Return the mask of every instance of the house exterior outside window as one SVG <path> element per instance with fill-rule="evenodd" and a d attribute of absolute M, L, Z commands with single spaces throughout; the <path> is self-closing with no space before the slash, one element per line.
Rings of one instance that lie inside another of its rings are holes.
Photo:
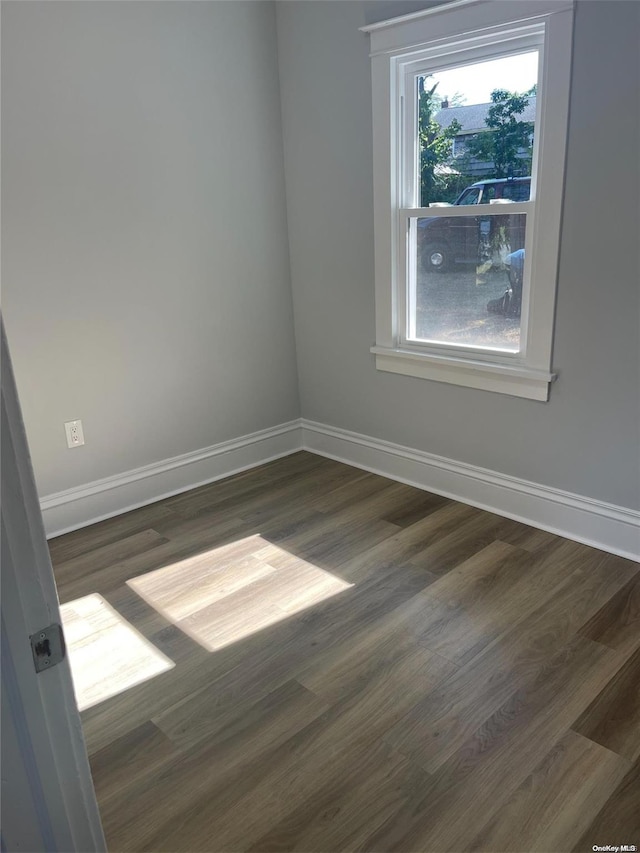
<path fill-rule="evenodd" d="M 456 168 L 456 161 L 468 153 L 470 139 L 489 131 L 486 122 L 491 102 L 475 105 L 447 106 L 440 109 L 434 116 L 436 122 L 443 128 L 449 127 L 454 120 L 460 124 L 461 129 L 452 141 L 452 150 L 449 164 L 452 168 Z M 492 163 L 484 161 L 472 156 L 467 167 L 469 174 L 481 177 L 491 171 Z M 528 97 L 528 104 L 518 118 L 521 121 L 533 124 L 536 118 L 536 95 Z M 526 149 L 521 148 L 518 155 L 524 160 L 527 155 Z M 529 146 L 533 146 L 533 132 L 529 136 Z"/>

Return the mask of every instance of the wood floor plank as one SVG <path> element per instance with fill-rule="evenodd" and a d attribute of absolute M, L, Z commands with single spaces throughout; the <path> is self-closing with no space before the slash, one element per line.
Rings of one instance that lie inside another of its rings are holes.
<path fill-rule="evenodd" d="M 132 778 L 132 767 L 139 776 L 152 775 L 169 760 L 176 757 L 178 752 L 170 740 L 149 720 L 131 729 L 107 747 L 94 753 L 90 758 L 92 776 L 98 800 L 103 804 L 115 796 L 120 796 L 130 783 Z"/>
<path fill-rule="evenodd" d="M 75 559 L 75 563 L 54 564 L 60 599 L 66 601 L 97 591 L 103 592 L 112 591 L 128 579 L 144 573 L 169 566 L 182 560 L 206 553 L 225 544 L 236 542 L 248 534 L 245 524 L 237 517 L 218 524 L 207 523 L 201 530 L 178 533 L 171 537 L 154 530 L 143 531 L 150 537 L 152 547 L 144 548 L 145 540 L 138 534 L 125 552 L 116 550 L 117 542 L 108 545 L 105 553 L 100 549 Z M 93 560 L 96 553 L 101 560 Z"/>
<path fill-rule="evenodd" d="M 128 621 L 132 623 L 144 636 L 149 637 L 169 626 L 172 623 L 155 608 L 149 604 L 142 598 L 125 582 L 112 589 L 107 590 L 104 594 L 104 598 Z"/>
<path fill-rule="evenodd" d="M 100 570 L 114 565 L 132 556 L 145 554 L 169 541 L 151 528 L 142 531 L 129 535 L 68 560 L 56 564 L 56 579 L 59 587 L 65 588 L 66 583 L 78 577 L 84 578 L 90 575 L 94 575 Z"/>
<path fill-rule="evenodd" d="M 329 570 L 343 563 L 356 550 L 379 542 L 383 542 L 398 531 L 398 527 L 382 520 L 365 519 L 339 525 L 330 523 L 326 529 L 319 525 L 317 533 L 300 538 L 295 536 L 277 540 L 282 547 L 291 551 L 307 561 Z"/>
<path fill-rule="evenodd" d="M 581 629 L 580 633 L 584 636 L 618 650 L 624 653 L 633 651 L 640 646 L 640 569 L 619 592 L 608 601 Z"/>
<path fill-rule="evenodd" d="M 597 556 L 588 570 L 579 569 L 558 586 L 548 591 L 548 596 L 535 611 L 521 620 L 515 618 L 512 627 L 456 672 L 449 680 L 444 691 L 434 696 L 428 695 L 386 736 L 390 743 L 402 751 L 413 756 L 430 772 L 434 772 L 447 761 L 473 732 L 501 706 L 514 691 L 536 678 L 553 654 L 570 640 L 582 624 L 626 582 L 629 569 L 623 565 L 615 565 Z"/>
<path fill-rule="evenodd" d="M 160 569 L 145 572 L 143 576 L 130 579 L 127 584 L 141 597 L 162 613 L 170 611 L 172 621 L 184 618 L 266 576 L 276 571 L 253 555 L 265 546 L 262 538 L 254 535 L 205 551 L 185 560 L 180 560 Z"/>
<path fill-rule="evenodd" d="M 242 502 L 241 516 L 247 523 L 270 530 L 290 517 L 303 518 L 310 516 L 321 520 L 324 505 L 331 505 L 333 496 L 337 500 L 346 493 L 354 495 L 352 502 L 364 496 L 383 490 L 389 486 L 389 481 L 331 460 L 324 460 L 332 463 L 334 467 L 315 469 L 312 478 L 299 477 L 294 481 L 288 481 L 274 490 L 269 490 L 260 499 Z"/>
<path fill-rule="evenodd" d="M 292 556 L 289 566 L 268 572 L 271 567 L 264 563 L 265 570 L 261 576 L 231 593 L 181 618 L 175 618 L 182 630 L 212 651 L 222 648 L 253 634 L 257 631 L 280 622 L 288 616 L 306 609 L 339 594 L 347 594 L 352 586 L 339 578 Z"/>
<path fill-rule="evenodd" d="M 515 618 L 519 619 L 538 608 L 548 594 L 547 589 L 542 592 L 535 576 L 539 568 L 530 553 L 496 540 L 429 586 L 422 597 L 425 601 L 425 618 L 432 622 L 420 638 L 428 647 L 458 664 L 464 664 L 512 627 Z"/>
<path fill-rule="evenodd" d="M 373 586 L 360 599 L 357 605 L 346 600 L 327 601 L 309 617 L 303 615 L 276 628 L 271 635 L 263 638 L 254 635 L 250 640 L 253 651 L 242 652 L 232 648 L 232 658 L 219 676 L 173 703 L 162 703 L 163 710 L 153 717 L 167 732 L 187 717 L 191 723 L 206 726 L 213 713 L 217 719 L 232 718 L 240 705 L 245 708 L 282 684 L 290 676 L 305 668 L 315 655 L 330 653 L 332 648 L 350 645 L 367 627 L 404 600 L 411 598 L 411 590 L 415 590 L 415 578 L 409 577 L 404 584 L 397 582 L 393 590 L 383 582 Z M 235 665 L 239 659 L 244 661 L 242 666 Z M 351 618 L 345 616 L 350 610 Z"/>
<path fill-rule="evenodd" d="M 68 648 L 68 653 L 77 704 L 81 711 L 103 702 L 111 697 L 129 690 L 139 684 L 159 677 L 174 668 L 174 662 L 161 653 L 130 623 L 126 620 L 98 593 L 93 594 L 61 606 L 60 612 Z"/>
<path fill-rule="evenodd" d="M 160 521 L 175 518 L 175 513 L 161 501 L 97 523 L 49 540 L 49 547 L 53 563 L 57 566 L 74 558 L 82 556 L 96 549 L 119 541 L 124 537 L 150 529 L 155 529 L 154 525 Z"/>
<path fill-rule="evenodd" d="M 640 758 L 640 647 L 612 678 L 572 727 L 577 732 L 633 762 Z"/>
<path fill-rule="evenodd" d="M 368 849 L 415 851 L 420 850 L 459 851 L 467 849 L 480 828 L 499 814 L 503 806 L 568 728 L 575 711 L 586 706 L 610 676 L 611 667 L 615 668 L 617 658 L 612 651 L 578 636 L 550 658 L 535 680 L 512 694 L 473 734 L 450 759 L 433 773 L 431 784 L 393 820 L 367 840 Z M 404 753 L 421 763 L 419 755 L 403 748 Z"/>
<path fill-rule="evenodd" d="M 500 538 L 500 532 L 504 525 L 511 523 L 491 514 L 472 507 L 466 507 L 468 519 L 446 535 L 437 537 L 435 541 L 430 544 L 412 558 L 412 563 L 437 575 L 444 575 L 453 568 L 471 557 L 483 548 Z"/>
<path fill-rule="evenodd" d="M 203 713 L 203 707 L 197 700 L 192 704 L 189 699 L 155 718 L 153 723 L 178 747 L 184 750 L 205 739 L 209 749 L 213 743 L 221 744 L 236 741 L 238 748 L 250 754 L 268 748 L 276 742 L 283 742 L 327 710 L 329 706 L 321 699 L 296 681 L 291 680 L 255 702 L 238 700 L 229 713 L 219 713 L 217 708 L 209 706 L 207 713 Z"/>
<path fill-rule="evenodd" d="M 385 573 L 361 586 L 357 598 L 336 597 L 322 602 L 310 610 L 293 616 L 236 644 L 202 656 L 203 647 L 195 643 L 199 651 L 176 668 L 176 677 L 168 679 L 164 676 L 132 689 L 126 696 L 116 696 L 103 705 L 88 711 L 84 718 L 84 732 L 90 752 L 102 748 L 131 728 L 160 713 L 196 691 L 200 691 L 204 705 L 211 703 L 210 690 L 225 707 L 233 704 L 236 696 L 250 694 L 257 700 L 289 679 L 320 650 L 325 650 L 338 643 L 347 643 L 383 615 L 411 598 L 429 582 L 424 573 L 413 570 L 402 572 L 394 570 L 392 577 Z"/>
<path fill-rule="evenodd" d="M 156 529 L 169 537 L 204 532 L 207 528 L 225 524 L 239 518 L 249 533 L 259 533 L 278 528 L 286 523 L 295 523 L 297 528 L 307 519 L 321 519 L 322 515 L 308 498 L 311 487 L 316 499 L 327 496 L 346 484 L 353 484 L 366 477 L 365 472 L 356 471 L 340 463 L 333 463 L 327 468 L 318 466 L 305 473 L 296 472 L 293 476 L 278 476 L 272 484 L 268 479 L 253 488 L 248 480 L 241 491 L 234 490 L 226 484 L 224 500 L 211 489 L 194 505 L 181 510 L 176 508 L 172 518 L 157 524 Z M 386 488 L 389 482 L 380 478 L 378 489 Z"/>
<path fill-rule="evenodd" d="M 169 519 L 158 522 L 154 529 L 176 545 L 181 542 L 186 557 L 195 552 L 193 548 L 189 549 L 190 545 L 200 542 L 211 547 L 218 546 L 242 537 L 245 532 L 247 536 L 253 532 L 238 515 L 236 509 L 221 512 L 214 509 L 194 516 L 185 517 L 176 513 Z"/>
<path fill-rule="evenodd" d="M 368 544 L 368 546 L 348 555 L 348 559 L 339 563 L 338 572 L 346 579 L 356 584 L 374 573 L 410 565 L 433 580 L 437 576 L 429 572 L 422 566 L 414 565 L 413 558 L 426 548 L 460 528 L 470 518 L 475 514 L 476 510 L 464 505 L 451 503 L 409 526 L 402 528 L 381 542 Z"/>
<path fill-rule="evenodd" d="M 50 542 L 61 599 L 69 604 L 68 641 L 90 661 L 107 629 L 136 638 L 136 650 L 124 643 L 115 683 L 144 652 L 170 667 L 126 688 L 81 713 L 109 850 L 227 853 L 292 850 L 320 853 L 408 851 L 415 853 L 591 850 L 593 844 L 638 843 L 638 697 L 640 568 L 634 563 L 528 526 L 302 451 Z M 102 597 L 114 625 L 86 630 L 78 599 Z"/>
<path fill-rule="evenodd" d="M 168 615 L 171 621 L 178 622 L 201 611 L 205 607 L 215 604 L 232 596 L 236 593 L 276 572 L 274 568 L 250 555 L 232 558 L 227 566 L 219 566 L 207 555 L 204 559 L 198 556 L 186 561 L 180 561 L 179 565 L 183 572 L 178 592 L 175 580 L 162 576 L 158 576 L 158 571 L 128 580 L 127 585 L 137 594 L 160 612 Z M 161 575 L 165 570 L 159 570 Z"/>
<path fill-rule="evenodd" d="M 163 503 L 173 511 L 187 517 L 218 507 L 238 498 L 244 503 L 259 494 L 264 495 L 275 491 L 280 483 L 290 484 L 298 478 L 304 479 L 310 475 L 319 478 L 354 477 L 353 470 L 342 463 L 330 462 L 303 451 L 256 467 L 227 478 L 196 488 L 167 499 Z"/>
<path fill-rule="evenodd" d="M 577 853 L 591 853 L 595 847 L 603 848 L 607 845 L 614 845 L 640 848 L 640 792 L 640 762 L 636 762 L 594 818 L 582 836 L 572 849 Z"/>
<path fill-rule="evenodd" d="M 369 682 L 365 688 L 346 702 L 335 706 L 301 733 L 302 737 L 287 743 L 265 775 L 246 793 L 232 803 L 226 799 L 208 811 L 193 803 L 188 812 L 190 844 L 192 850 L 206 850 L 212 836 L 220 849 L 242 849 L 255 842 L 271 828 L 275 817 L 280 820 L 323 788 L 329 778 L 347 773 L 351 779 L 357 769 L 359 777 L 379 766 L 380 736 L 419 696 L 425 682 L 445 676 L 447 664 L 438 660 L 423 649 L 418 648 L 408 654 L 390 671 L 383 672 Z M 163 827 L 146 845 L 151 849 L 175 849 L 178 836 L 172 823 Z M 269 808 L 257 810 L 252 807 L 257 802 L 268 804 Z M 386 763 L 389 752 L 383 752 Z"/>
<path fill-rule="evenodd" d="M 364 843 L 375 829 L 395 816 L 415 790 L 428 784 L 428 775 L 405 757 L 393 751 L 358 784 L 335 782 L 316 792 L 247 849 L 252 853 L 278 853 L 282 851 L 346 851 L 367 849 Z"/>
<path fill-rule="evenodd" d="M 165 616 L 134 592 L 128 585 L 124 584 L 113 590 L 106 593 L 104 597 L 126 620 L 132 624 L 160 651 L 178 664 L 182 661 L 189 662 L 206 661 L 211 655 Z"/>
<path fill-rule="evenodd" d="M 499 536 L 500 540 L 506 542 L 524 550 L 539 554 L 556 547 L 558 543 L 559 537 L 555 534 L 536 528 L 530 526 L 520 522 L 509 520 L 509 523 L 500 525 Z"/>
<path fill-rule="evenodd" d="M 354 550 L 380 542 L 399 531 L 399 527 L 381 519 L 401 484 L 393 484 L 373 493 L 350 505 L 336 514 L 320 513 L 318 518 L 312 517 L 299 529 L 291 529 L 290 522 L 279 529 L 268 528 L 265 532 L 266 538 L 305 560 L 327 567 L 338 565 L 350 556 Z"/>
<path fill-rule="evenodd" d="M 101 802 L 101 812 L 109 849 L 138 851 L 146 849 L 171 850 L 184 844 L 185 849 L 197 849 L 195 836 L 189 827 L 192 813 L 206 822 L 217 816 L 217 809 L 227 807 L 245 795 L 258 781 L 269 773 L 284 743 L 297 742 L 316 720 L 322 730 L 323 704 L 302 687 L 290 682 L 214 731 L 203 740 L 195 739 L 192 748 L 177 751 L 162 764 L 146 773 L 134 775 L 118 791 L 112 786 L 110 795 Z M 210 850 L 213 836 L 209 835 L 201 844 L 201 849 Z M 295 710 L 293 717 L 289 718 L 290 706 Z"/>
<path fill-rule="evenodd" d="M 471 851 L 491 851 L 508 853 L 515 850 L 541 851 L 568 850 L 589 826 L 593 815 L 598 812 L 629 770 L 629 764 L 614 753 L 572 732 L 568 732 L 554 746 L 540 763 L 502 806 L 499 811 L 465 848 Z"/>
<path fill-rule="evenodd" d="M 395 489 L 398 495 L 400 484 L 361 470 L 359 476 L 355 476 L 333 489 L 306 496 L 305 504 L 318 512 L 335 514 L 350 508 L 364 500 L 374 499 L 383 496 L 383 506 L 389 489 Z"/>
<path fill-rule="evenodd" d="M 421 636 L 425 629 L 424 603 L 418 595 L 408 601 L 370 625 L 366 632 L 315 656 L 313 660 L 297 674 L 298 680 L 319 696 L 333 702 L 340 701 L 357 692 L 383 668 L 392 669 L 399 660 L 418 644 Z M 456 672 L 456 666 L 447 661 L 438 661 L 442 671 Z"/>
<path fill-rule="evenodd" d="M 451 500 L 442 496 L 409 487 L 411 490 L 401 499 L 395 502 L 383 519 L 403 528 L 408 527 L 425 518 L 432 513 L 452 504 Z"/>
<path fill-rule="evenodd" d="M 118 850 L 157 851 L 174 851 L 182 846 L 188 836 L 188 850 L 197 852 L 246 850 L 256 843 L 259 836 L 305 802 L 314 799 L 329 786 L 343 783 L 347 789 L 390 763 L 392 752 L 385 744 L 378 742 L 365 749 L 361 742 L 347 746 L 339 752 L 329 750 L 321 735 L 327 725 L 321 717 L 317 722 L 289 740 L 283 747 L 261 755 L 249 765 L 233 768 L 229 773 L 216 773 L 213 785 L 205 790 L 199 787 L 192 791 L 188 807 L 166 821 L 157 820 L 155 826 L 148 826 L 148 819 L 144 819 L 149 831 L 129 848 L 130 832 L 118 837 L 123 839 L 124 844 L 111 844 Z M 134 833 L 140 829 L 139 813 L 136 808 L 131 824 Z M 169 800 L 169 811 L 173 811 L 173 802 Z"/>

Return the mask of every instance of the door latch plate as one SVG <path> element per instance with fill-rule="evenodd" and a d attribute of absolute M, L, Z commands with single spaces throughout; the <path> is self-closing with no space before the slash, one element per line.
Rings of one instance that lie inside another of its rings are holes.
<path fill-rule="evenodd" d="M 48 669 L 50 669 L 64 659 L 66 652 L 64 636 L 61 625 L 57 623 L 53 624 L 36 632 L 30 636 L 30 639 L 36 673 Z"/>

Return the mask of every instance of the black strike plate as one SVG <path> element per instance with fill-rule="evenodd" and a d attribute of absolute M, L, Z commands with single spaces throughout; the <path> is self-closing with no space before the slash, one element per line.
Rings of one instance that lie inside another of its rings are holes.
<path fill-rule="evenodd" d="M 65 642 L 62 628 L 59 624 L 55 623 L 30 635 L 30 639 L 36 673 L 51 668 L 64 659 L 66 651 Z"/>

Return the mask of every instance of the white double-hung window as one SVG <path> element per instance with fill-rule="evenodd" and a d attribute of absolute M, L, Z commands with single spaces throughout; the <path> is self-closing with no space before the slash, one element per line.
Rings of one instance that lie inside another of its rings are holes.
<path fill-rule="evenodd" d="M 376 344 L 372 349 L 379 370 L 547 401 L 550 383 L 555 379 L 551 363 L 555 298 L 560 236 L 570 76 L 573 3 L 568 0 L 459 0 L 365 28 L 371 37 L 373 101 L 376 301 Z"/>

